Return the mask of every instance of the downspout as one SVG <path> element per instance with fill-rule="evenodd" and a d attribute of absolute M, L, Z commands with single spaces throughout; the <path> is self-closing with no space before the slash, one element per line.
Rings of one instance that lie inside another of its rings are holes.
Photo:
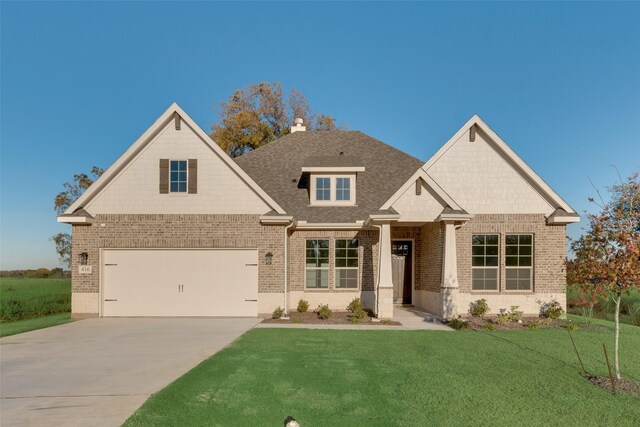
<path fill-rule="evenodd" d="M 294 222 L 293 221 L 285 227 L 284 232 L 284 317 L 288 319 L 288 261 L 289 257 L 288 246 L 289 235 L 288 234 L 290 228 L 294 226 Z"/>

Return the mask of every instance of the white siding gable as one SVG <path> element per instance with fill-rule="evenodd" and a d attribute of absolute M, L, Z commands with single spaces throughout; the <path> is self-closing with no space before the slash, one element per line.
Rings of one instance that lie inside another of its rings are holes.
<path fill-rule="evenodd" d="M 450 148 L 431 164 L 426 171 L 461 207 L 471 214 L 506 213 L 536 213 L 551 214 L 555 209 L 545 199 L 494 147 L 486 134 L 478 129 L 474 142 L 469 141 L 469 131 L 468 128 Z"/>
<path fill-rule="evenodd" d="M 264 200 L 242 179 L 183 121 L 181 130 L 176 130 L 172 119 L 164 127 L 126 167 L 105 186 L 84 208 L 91 214 L 114 214 L 119 213 L 142 214 L 147 213 L 186 214 L 215 213 L 242 214 L 263 214 L 272 210 Z M 159 163 L 160 159 L 186 160 L 191 159 L 198 159 L 197 194 L 159 194 Z"/>
<path fill-rule="evenodd" d="M 433 221 L 439 216 L 446 204 L 445 202 L 441 201 L 439 197 L 429 189 L 421 179 L 421 194 L 416 196 L 415 183 L 407 188 L 405 192 L 394 202 L 392 206 L 400 215 L 400 221 Z"/>

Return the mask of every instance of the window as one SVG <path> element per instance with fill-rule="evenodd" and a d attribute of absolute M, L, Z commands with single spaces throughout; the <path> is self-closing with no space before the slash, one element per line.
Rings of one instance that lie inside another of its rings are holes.
<path fill-rule="evenodd" d="M 498 290 L 499 243 L 499 239 L 498 235 L 472 235 L 472 290 Z"/>
<path fill-rule="evenodd" d="M 359 246 L 357 238 L 350 240 L 335 240 L 335 269 L 336 273 L 335 286 L 338 289 L 358 289 L 358 279 L 359 265 L 358 248 Z"/>
<path fill-rule="evenodd" d="M 350 194 L 350 178 L 346 177 L 347 178 L 342 178 L 338 177 L 336 180 L 336 200 L 341 201 L 348 201 L 351 199 Z"/>
<path fill-rule="evenodd" d="M 316 200 L 321 201 L 327 201 L 331 200 L 331 194 L 330 177 L 317 177 L 316 180 Z"/>
<path fill-rule="evenodd" d="M 306 275 L 305 282 L 306 288 L 328 288 L 329 264 L 329 240 L 314 240 L 306 240 Z"/>
<path fill-rule="evenodd" d="M 187 193 L 187 160 L 181 160 L 179 161 L 170 161 L 170 192 L 175 193 Z"/>
<path fill-rule="evenodd" d="M 505 242 L 505 252 L 506 275 L 505 290 L 531 290 L 532 286 L 532 246 L 533 235 L 527 235 L 507 234 Z"/>

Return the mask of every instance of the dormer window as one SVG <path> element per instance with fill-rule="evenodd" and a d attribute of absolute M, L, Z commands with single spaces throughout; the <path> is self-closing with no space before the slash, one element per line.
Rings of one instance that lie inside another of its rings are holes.
<path fill-rule="evenodd" d="M 365 168 L 361 160 L 355 157 L 345 156 L 341 151 L 339 156 L 313 156 L 306 158 L 302 168 L 302 173 L 308 173 L 310 186 L 309 191 L 311 206 L 352 206 L 356 205 L 356 184 L 357 174 L 364 172 Z"/>
<path fill-rule="evenodd" d="M 311 205 L 332 206 L 336 206 L 355 205 L 355 190 L 356 174 L 351 174 L 319 175 L 311 174 L 311 180 L 310 199 Z"/>

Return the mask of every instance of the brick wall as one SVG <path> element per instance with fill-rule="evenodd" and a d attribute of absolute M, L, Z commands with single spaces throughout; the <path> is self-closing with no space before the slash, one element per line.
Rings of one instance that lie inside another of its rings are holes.
<path fill-rule="evenodd" d="M 440 292 L 442 277 L 443 249 L 444 235 L 442 223 L 427 223 L 421 227 L 420 239 L 422 243 L 422 255 L 421 259 L 422 267 L 420 271 L 421 274 L 420 286 L 415 289 L 426 290 L 434 292 Z"/>
<path fill-rule="evenodd" d="M 99 248 L 259 248 L 259 292 L 282 292 L 284 280 L 284 226 L 276 225 L 263 226 L 259 222 L 259 215 L 209 214 L 102 214 L 96 216 L 94 224 L 88 225 L 74 225 L 72 229 L 73 244 L 72 253 L 72 292 L 77 293 L 99 292 Z M 88 264 L 92 266 L 92 274 L 78 274 L 79 255 L 83 252 L 88 252 Z M 267 252 L 271 252 L 273 256 L 271 265 L 265 265 L 264 259 Z"/>
<path fill-rule="evenodd" d="M 289 291 L 318 292 L 344 292 L 373 291 L 376 282 L 378 263 L 378 230 L 296 230 L 290 235 L 289 248 L 290 261 L 289 272 Z M 359 289 L 355 290 L 335 289 L 335 264 L 334 259 L 336 239 L 352 239 L 356 237 L 359 241 L 359 272 L 360 278 Z M 328 239 L 330 242 L 329 289 L 305 289 L 305 252 L 307 239 Z"/>
<path fill-rule="evenodd" d="M 471 293 L 471 244 L 472 234 L 499 234 L 500 255 L 499 272 L 499 294 L 532 294 L 528 291 L 504 291 L 505 279 L 505 235 L 511 233 L 528 233 L 533 234 L 534 250 L 533 293 L 563 293 L 566 282 L 566 275 L 564 263 L 566 255 L 566 233 L 565 226 L 547 226 L 545 220 L 545 216 L 541 214 L 478 214 L 465 225 L 456 231 L 456 241 L 458 260 L 458 276 L 460 292 Z M 473 294 L 495 294 L 496 292 L 473 291 Z"/>

